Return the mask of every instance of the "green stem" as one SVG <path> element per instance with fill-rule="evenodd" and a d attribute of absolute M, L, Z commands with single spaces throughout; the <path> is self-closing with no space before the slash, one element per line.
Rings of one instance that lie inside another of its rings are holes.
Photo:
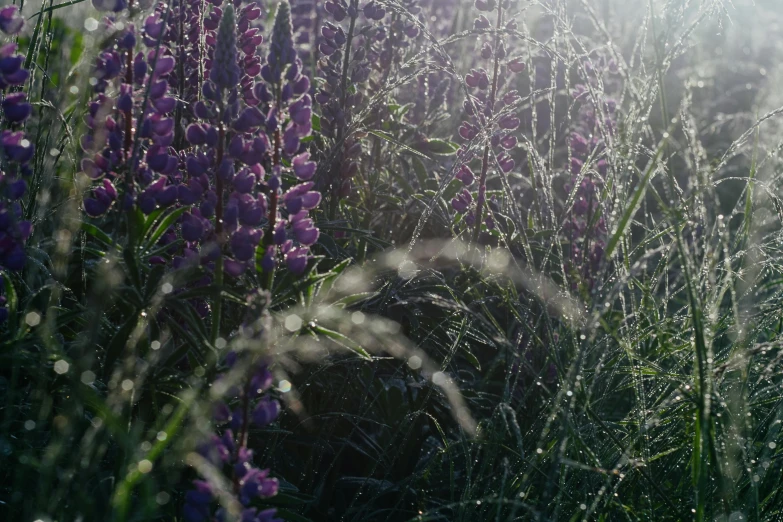
<path fill-rule="evenodd" d="M 475 220 L 472 244 L 477 245 L 481 229 L 481 225 L 483 218 L 483 210 L 486 191 L 486 181 L 489 164 L 490 143 L 488 142 L 485 146 L 483 154 L 482 164 L 482 168 L 479 181 L 479 191 L 477 199 L 476 220 Z M 504 0 L 498 0 L 497 7 L 497 17 L 494 42 L 494 62 L 491 93 L 490 92 L 489 104 L 490 110 L 494 110 L 498 84 L 499 63 L 498 48 L 503 17 L 502 6 Z"/>
<path fill-rule="evenodd" d="M 697 417 L 694 430 L 693 481 L 696 488 L 695 511 L 694 520 L 698 522 L 705 520 L 706 514 L 706 499 L 708 487 L 708 467 L 711 450 L 710 423 L 710 413 L 708 396 L 711 392 L 708 377 L 710 372 L 708 360 L 708 349 L 704 333 L 701 308 L 691 277 L 691 268 L 683 240 L 679 223 L 683 221 L 681 216 L 671 208 L 674 233 L 678 254 L 681 260 L 683 273 L 694 332 L 694 349 L 696 358 L 697 382 Z M 650 15 L 657 63 L 657 75 L 662 116 L 664 125 L 668 125 L 669 119 L 664 81 L 663 63 L 661 58 L 655 26 L 655 14 L 652 0 L 649 0 Z M 673 199 L 677 193 L 675 177 L 671 169 L 666 169 L 670 195 Z"/>
<path fill-rule="evenodd" d="M 268 247 L 274 245 L 274 235 L 277 222 L 279 195 L 277 189 L 270 191 L 269 196 L 268 225 L 262 244 L 263 251 L 262 255 L 265 255 Z M 274 133 L 273 172 L 281 163 L 281 154 L 282 146 L 280 129 L 276 128 Z M 264 272 L 261 281 L 261 285 L 263 290 L 271 290 L 274 278 L 274 269 Z"/>
<path fill-rule="evenodd" d="M 250 382 L 248 381 L 244 387 L 242 397 L 242 422 L 239 434 L 235 445 L 234 460 L 237 461 L 241 448 L 242 448 L 247 446 L 249 422 L 250 410 L 250 401 L 249 397 L 250 389 Z M 233 477 L 233 485 L 235 494 L 239 494 L 240 490 L 240 479 L 234 472 Z"/>
<path fill-rule="evenodd" d="M 351 7 L 357 16 L 351 16 L 348 31 L 346 37 L 345 52 L 343 56 L 342 69 L 340 84 L 340 107 L 346 114 L 347 90 L 348 74 L 351 55 L 351 48 L 355 30 L 356 19 L 358 15 L 358 0 L 352 0 Z M 337 211 L 339 204 L 339 192 L 341 188 L 339 166 L 342 159 L 342 154 L 338 154 L 332 166 L 331 185 L 331 199 L 329 207 L 329 218 L 333 221 L 336 217 Z M 344 148 L 345 130 L 345 122 L 344 120 L 337 130 L 336 142 L 336 146 L 340 148 Z"/>
<path fill-rule="evenodd" d="M 124 112 L 125 124 L 124 148 L 125 158 L 129 160 L 132 156 L 131 147 L 133 143 L 133 133 L 132 108 Z M 127 50 L 126 65 L 126 73 L 124 82 L 128 85 L 131 90 L 133 89 L 133 48 Z M 128 186 L 131 186 L 132 167 L 129 166 L 128 173 Z M 129 0 L 128 5 L 129 11 L 133 6 L 133 0 Z"/>
<path fill-rule="evenodd" d="M 127 518 L 130 506 L 131 496 L 132 492 L 136 485 L 144 479 L 149 472 L 145 470 L 140 470 L 136 467 L 126 475 L 124 480 L 120 483 L 115 492 L 113 500 L 114 512 L 114 520 L 118 522 L 124 522 Z M 162 431 L 166 436 L 157 440 L 145 457 L 150 464 L 154 464 L 162 455 L 164 450 L 172 441 L 177 433 L 182 427 L 183 421 L 193 401 L 193 398 L 183 400 Z"/>
<path fill-rule="evenodd" d="M 223 158 L 225 135 L 225 130 L 222 122 L 219 126 L 218 145 L 215 164 L 216 172 L 216 190 L 217 200 L 215 212 L 215 227 L 218 255 L 215 262 L 214 277 L 214 282 L 216 290 L 213 305 L 213 318 L 211 328 L 211 342 L 214 344 L 219 337 L 222 313 L 223 260 L 222 254 L 223 239 L 223 181 L 217 173 Z"/>

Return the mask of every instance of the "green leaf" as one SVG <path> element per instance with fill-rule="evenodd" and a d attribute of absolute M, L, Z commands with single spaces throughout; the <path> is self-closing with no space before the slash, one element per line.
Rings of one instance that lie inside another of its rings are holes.
<path fill-rule="evenodd" d="M 123 252 L 123 258 L 127 267 L 128 274 L 133 284 L 134 289 L 141 295 L 142 291 L 142 282 L 140 269 L 138 259 L 135 251 L 130 248 L 126 248 Z"/>
<path fill-rule="evenodd" d="M 442 140 L 436 139 L 428 140 L 424 146 L 428 152 L 438 155 L 451 155 L 455 153 L 459 149 L 459 145 L 453 142 Z"/>
<path fill-rule="evenodd" d="M 166 271 L 166 267 L 159 265 L 155 265 L 150 271 L 148 275 L 145 287 L 144 297 L 147 301 L 151 301 L 157 291 L 161 280 Z"/>
<path fill-rule="evenodd" d="M 392 103 L 387 105 L 390 112 L 399 118 L 399 117 L 404 116 L 414 105 L 410 103 L 403 105 L 396 104 Z"/>
<path fill-rule="evenodd" d="M 173 223 L 185 212 L 190 209 L 188 207 L 182 207 L 175 210 L 160 220 L 154 229 L 150 228 L 144 241 L 145 249 L 148 249 L 153 246 Z"/>
<path fill-rule="evenodd" d="M 11 331 L 15 331 L 18 325 L 17 322 L 16 314 L 18 306 L 18 296 L 10 277 L 6 272 L 2 272 L 4 291 L 7 301 L 8 315 L 10 322 L 9 327 Z"/>
<path fill-rule="evenodd" d="M 368 132 L 373 135 L 391 143 L 405 150 L 406 151 L 423 158 L 429 159 L 430 158 L 421 152 L 410 147 L 400 142 L 391 136 L 381 131 L 375 130 L 369 130 Z"/>
<path fill-rule="evenodd" d="M 147 235 L 152 226 L 165 211 L 167 209 L 161 208 L 157 208 L 143 218 L 144 225 L 143 226 L 143 235 Z"/>
<path fill-rule="evenodd" d="M 376 194 L 376 198 L 381 201 L 386 203 L 397 207 L 401 207 L 404 201 L 399 197 L 388 194 Z"/>
<path fill-rule="evenodd" d="M 116 363 L 127 344 L 128 340 L 138 321 L 138 313 L 134 312 L 131 316 L 117 331 L 110 342 L 106 350 L 106 354 L 103 367 L 104 371 L 104 378 L 108 379 Z"/>
<path fill-rule="evenodd" d="M 339 306 L 346 308 L 353 306 L 359 303 L 370 299 L 378 295 L 378 292 L 373 291 L 371 292 L 362 292 L 346 296 L 334 302 L 334 305 Z"/>
<path fill-rule="evenodd" d="M 171 296 L 168 300 L 183 301 L 196 298 L 213 299 L 219 296 L 224 299 L 228 300 L 241 305 L 245 305 L 246 301 L 240 296 L 234 293 L 230 292 L 224 287 L 220 287 L 216 285 L 206 285 L 183 291 Z"/>
<path fill-rule="evenodd" d="M 312 522 L 312 519 L 306 517 L 298 514 L 288 509 L 284 508 L 278 508 L 275 517 L 282 517 L 282 519 L 286 521 L 297 522 Z M 277 498 L 278 495 L 272 498 Z"/>
<path fill-rule="evenodd" d="M 318 325 L 316 325 L 311 328 L 314 332 L 329 338 L 336 342 L 339 345 L 369 361 L 372 360 L 371 355 L 354 341 L 345 335 Z"/>
<path fill-rule="evenodd" d="M 422 161 L 416 157 L 412 157 L 412 164 L 414 172 L 421 188 L 426 188 L 429 177 L 426 167 Z"/>
<path fill-rule="evenodd" d="M 127 212 L 126 214 L 128 218 L 128 237 L 130 245 L 138 245 L 140 238 L 144 237 L 147 224 L 151 224 L 151 221 L 146 221 L 145 217 L 139 209 L 134 207 L 134 208 Z"/>
<path fill-rule="evenodd" d="M 443 192 L 441 196 L 444 200 L 448 201 L 454 197 L 464 186 L 459 180 L 453 179 L 446 188 Z"/>
<path fill-rule="evenodd" d="M 84 232 L 105 244 L 105 245 L 110 247 L 114 247 L 114 242 L 110 236 L 104 232 L 94 225 L 90 224 L 91 223 L 81 222 L 81 228 Z"/>
<path fill-rule="evenodd" d="M 337 279 L 351 264 L 351 259 L 345 259 L 333 267 L 332 267 L 330 271 L 323 274 L 323 281 L 319 292 L 323 295 L 328 295 Z"/>
<path fill-rule="evenodd" d="M 663 151 L 663 146 L 660 146 L 655 157 L 644 174 L 642 179 L 637 187 L 631 200 L 619 222 L 615 232 L 611 238 L 604 253 L 606 259 L 610 259 L 620 239 L 624 234 L 630 223 L 632 217 L 640 205 L 640 201 L 653 174 L 656 170 L 655 167 Z"/>
<path fill-rule="evenodd" d="M 404 192 L 409 195 L 415 195 L 417 191 L 410 185 L 401 171 L 395 169 L 392 172 L 393 177 L 396 179 L 401 186 Z"/>

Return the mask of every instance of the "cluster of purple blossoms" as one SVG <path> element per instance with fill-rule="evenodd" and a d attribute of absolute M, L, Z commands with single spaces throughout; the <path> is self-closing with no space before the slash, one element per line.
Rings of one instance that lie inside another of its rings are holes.
<path fill-rule="evenodd" d="M 275 421 L 280 413 L 280 403 L 266 394 L 272 385 L 273 377 L 266 363 L 252 349 L 238 352 L 232 351 L 227 354 L 225 361 L 226 372 L 218 376 L 213 386 L 214 390 L 226 388 L 224 398 L 229 402 L 217 401 L 214 405 L 214 421 L 219 426 L 226 426 L 221 435 L 214 434 L 198 448 L 199 453 L 214 466 L 224 471 L 230 479 L 233 494 L 243 509 L 240 520 L 244 522 L 282 522 L 276 516 L 276 509 L 259 510 L 251 506 L 256 500 L 269 498 L 277 494 L 279 485 L 277 479 L 271 477 L 268 469 L 259 469 L 252 466 L 253 452 L 247 445 L 250 426 L 262 428 Z M 186 494 L 184 516 L 186 522 L 226 521 L 226 512 L 222 507 L 212 517 L 212 507 L 216 499 L 212 485 L 205 481 L 195 480 L 193 489 Z M 256 291 L 248 299 L 248 320 L 243 324 L 240 335 L 246 345 L 263 344 L 269 327 L 269 292 Z M 243 375 L 239 385 L 228 382 L 238 369 Z"/>
<path fill-rule="evenodd" d="M 303 63 L 304 70 L 306 74 L 312 73 L 316 68 L 319 56 L 318 47 L 318 37 L 317 32 L 324 14 L 323 3 L 318 0 L 295 0 L 291 2 L 292 25 L 294 34 L 294 40 L 299 56 Z"/>
<path fill-rule="evenodd" d="M 0 119 L 0 184 L 2 188 L 2 198 L 0 198 L 0 270 L 19 271 L 25 267 L 26 259 L 25 244 L 32 232 L 31 223 L 24 219 L 21 202 L 27 191 L 27 184 L 25 180 L 31 173 L 30 162 L 34 153 L 34 147 L 21 128 L 32 113 L 32 108 L 27 99 L 27 94 L 19 89 L 31 75 L 23 66 L 25 57 L 16 53 L 17 47 L 14 42 L 0 44 L 0 93 L 2 112 Z M 0 33 L 11 36 L 18 34 L 23 26 L 23 20 L 16 6 L 0 8 Z M 6 298 L 0 295 L 0 322 L 5 322 L 8 312 L 5 308 Z"/>
<path fill-rule="evenodd" d="M 98 56 L 92 82 L 96 95 L 90 106 L 84 122 L 91 131 L 82 137 L 82 147 L 86 155 L 82 162 L 82 171 L 96 182 L 89 197 L 84 198 L 84 210 L 90 217 L 98 217 L 106 213 L 123 193 L 122 208 L 127 209 L 135 205 L 145 214 L 174 205 L 177 201 L 177 188 L 170 183 L 177 170 L 178 162 L 166 152 L 174 139 L 174 121 L 171 116 L 176 105 L 176 98 L 170 94 L 169 77 L 177 62 L 165 46 L 145 32 L 142 39 L 145 43 L 144 49 L 139 49 L 136 28 L 131 24 L 115 25 L 114 20 L 108 17 L 105 21 L 106 29 L 114 35 L 107 40 L 107 48 Z M 136 128 L 137 121 L 141 121 L 140 128 Z"/>
<path fill-rule="evenodd" d="M 278 522 L 275 509 L 259 510 L 251 505 L 257 499 L 267 499 L 277 494 L 279 485 L 277 479 L 270 477 L 269 469 L 259 469 L 252 466 L 253 451 L 247 447 L 248 431 L 251 425 L 260 428 L 267 426 L 276 419 L 280 412 L 280 403 L 266 394 L 272 383 L 272 375 L 266 364 L 255 362 L 253 371 L 243 386 L 233 386 L 227 395 L 236 403 L 234 410 L 225 402 L 218 402 L 215 406 L 214 422 L 218 425 L 227 425 L 221 435 L 212 435 L 209 440 L 198 448 L 198 452 L 214 466 L 225 471 L 230 478 L 234 494 L 243 508 L 240 519 L 244 522 Z M 186 494 L 184 509 L 185 522 L 225 521 L 226 514 L 223 509 L 218 509 L 213 518 L 211 510 L 217 499 L 212 486 L 207 481 L 195 480 L 193 489 Z M 230 352 L 226 359 L 227 371 L 239 364 L 247 364 L 251 361 L 241 360 L 237 352 Z"/>
<path fill-rule="evenodd" d="M 395 65 L 399 64 L 411 41 L 419 35 L 419 28 L 412 20 L 397 13 L 392 13 L 373 0 L 362 3 L 358 0 L 328 0 L 323 6 L 330 18 L 321 28 L 318 49 L 321 56 L 319 66 L 322 82 L 315 97 L 321 108 L 321 129 L 324 136 L 332 141 L 333 147 L 330 156 L 331 165 L 322 183 L 329 186 L 333 199 L 345 198 L 351 193 L 352 180 L 359 171 L 359 160 L 362 150 L 362 144 L 356 137 L 349 134 L 348 129 L 354 118 L 354 111 L 366 98 L 365 91 L 378 92 L 385 88 Z M 404 1 L 404 5 L 409 13 L 415 16 L 421 11 L 414 1 Z"/>
<path fill-rule="evenodd" d="M 171 3 L 170 14 L 166 14 L 168 7 L 165 3 L 158 4 L 153 13 L 145 20 L 145 33 L 156 41 L 159 37 L 176 58 L 177 65 L 170 75 L 170 83 L 179 95 L 179 101 L 175 114 L 177 138 L 174 145 L 177 150 L 184 148 L 184 129 L 192 118 L 192 106 L 202 98 L 202 89 L 204 81 L 209 78 L 213 62 L 218 29 L 223 11 L 221 7 L 223 0 L 176 0 Z M 237 45 L 240 50 L 241 90 L 246 98 L 252 99 L 253 78 L 259 74 L 261 60 L 256 52 L 263 39 L 258 23 L 265 14 L 257 1 L 244 2 L 240 0 L 231 0 L 236 12 Z"/>
<path fill-rule="evenodd" d="M 379 43 L 380 50 L 377 61 L 374 61 L 375 67 L 381 74 L 379 88 L 383 88 L 393 65 L 399 65 L 408 49 L 420 33 L 419 27 L 410 19 L 395 12 L 390 15 L 387 23 L 378 25 L 375 38 Z M 378 19 L 379 15 L 385 15 L 385 10 L 371 1 L 365 5 L 363 10 L 365 17 L 371 20 L 383 20 L 383 16 Z M 403 0 L 399 3 L 411 16 L 420 16 L 421 9 L 416 0 Z"/>
<path fill-rule="evenodd" d="M 520 96 L 515 89 L 502 94 L 503 85 L 513 74 L 522 72 L 526 66 L 521 58 L 509 58 L 501 30 L 516 30 L 516 22 L 512 19 L 504 25 L 504 10 L 508 10 L 510 0 L 476 0 L 475 5 L 480 12 L 496 12 L 496 20 L 490 38 L 482 41 L 479 55 L 491 65 L 490 72 L 483 68 L 472 69 L 465 77 L 465 82 L 470 91 L 463 107 L 468 118 L 461 125 L 458 132 L 465 143 L 458 153 L 458 157 L 462 164 L 456 176 L 466 187 L 452 201 L 453 208 L 460 213 L 467 213 L 465 220 L 468 226 L 474 226 L 473 242 L 477 242 L 483 223 L 489 229 L 494 228 L 494 221 L 490 215 L 484 216 L 484 208 L 486 201 L 486 183 L 490 161 L 490 151 L 497 152 L 497 163 L 504 173 L 511 172 L 515 164 L 509 153 L 517 144 L 517 138 L 512 134 L 520 125 L 520 118 L 513 112 L 505 108 L 518 102 Z M 488 130 L 494 119 L 498 127 L 490 132 L 490 141 L 484 146 L 474 211 L 474 196 L 467 187 L 473 185 L 476 177 L 469 165 L 474 156 L 466 147 L 484 131 Z M 480 14 L 474 22 L 474 30 L 483 32 L 492 29 L 492 24 L 485 14 Z"/>
<path fill-rule="evenodd" d="M 0 8 L 0 32 L 1 32 L 7 35 L 15 35 L 20 32 L 24 25 L 24 20 L 16 6 L 9 6 Z"/>
<path fill-rule="evenodd" d="M 421 74 L 417 78 L 416 92 L 412 100 L 413 107 L 406 115 L 408 122 L 415 127 L 418 140 L 424 143 L 427 139 L 426 130 L 419 127 L 428 117 L 444 107 L 451 99 L 455 92 L 451 79 L 445 71 L 436 71 L 425 74 Z"/>
<path fill-rule="evenodd" d="M 579 105 L 577 118 L 569 139 L 571 180 L 565 187 L 569 194 L 573 193 L 574 200 L 563 233 L 570 246 L 566 271 L 572 278 L 571 283 L 572 289 L 577 290 L 582 285 L 588 290 L 594 287 L 594 279 L 602 263 L 607 237 L 607 229 L 600 205 L 600 191 L 607 173 L 608 164 L 605 155 L 605 140 L 615 134 L 617 103 L 604 94 L 614 89 L 616 68 L 613 63 L 600 58 L 594 61 L 584 61 L 584 83 L 577 84 L 571 93 Z"/>
<path fill-rule="evenodd" d="M 300 141 L 312 133 L 312 107 L 309 78 L 301 74 L 302 66 L 294 48 L 289 4 L 282 1 L 278 6 L 267 60 L 263 66 L 248 65 L 250 46 L 237 39 L 233 5 L 228 4 L 222 11 L 208 80 L 204 83 L 202 100 L 194 105 L 194 114 L 198 120 L 188 126 L 185 136 L 191 147 L 185 161 L 195 204 L 200 200 L 200 206 L 183 215 L 183 237 L 187 242 L 198 243 L 210 232 L 210 217 L 215 219 L 214 234 L 218 244 L 227 244 L 231 255 L 223 263 L 228 274 L 238 276 L 253 264 L 257 247 L 262 246 L 261 269 L 268 274 L 272 274 L 281 256 L 291 272 L 300 273 L 305 270 L 309 256 L 309 246 L 317 241 L 319 233 L 308 213 L 320 203 L 320 193 L 310 190 L 316 166 Z M 287 173 L 300 182 L 282 192 L 283 176 Z M 253 80 L 259 73 L 262 81 Z M 285 167 L 283 159 L 291 166 Z"/>
<path fill-rule="evenodd" d="M 204 3 L 199 0 L 174 0 L 169 7 L 163 3 L 157 4 L 152 14 L 144 20 L 144 43 L 149 47 L 156 47 L 159 41 L 170 50 L 176 61 L 176 67 L 169 73 L 169 82 L 178 95 L 179 100 L 175 112 L 175 147 L 181 147 L 183 131 L 181 123 L 187 104 L 195 103 L 199 98 L 200 81 L 194 81 L 195 78 L 204 78 L 206 58 L 201 40 L 206 35 L 207 39 L 215 37 L 208 28 L 216 29 L 215 21 L 207 18 L 202 25 Z M 219 5 L 222 0 L 211 0 L 208 4 Z"/>
<path fill-rule="evenodd" d="M 362 149 L 361 142 L 348 134 L 348 127 L 353 117 L 353 109 L 360 106 L 365 97 L 359 85 L 368 81 L 371 71 L 371 64 L 367 51 L 372 25 L 356 26 L 360 15 L 359 0 L 351 0 L 350 5 L 344 0 L 328 0 L 323 6 L 332 20 L 326 20 L 321 28 L 321 38 L 318 48 L 320 55 L 319 68 L 323 81 L 315 96 L 321 108 L 321 133 L 333 142 L 330 170 L 321 181 L 330 192 L 333 200 L 348 196 L 351 190 L 351 180 L 359 171 L 359 158 Z M 383 18 L 386 12 L 381 9 L 372 9 L 367 12 L 373 17 Z"/>
<path fill-rule="evenodd" d="M 131 24 L 124 24 L 98 59 L 94 82 L 97 96 L 86 119 L 91 132 L 83 138 L 83 148 L 91 154 L 83 162 L 83 171 L 97 182 L 83 203 L 88 216 L 101 216 L 121 197 L 124 210 L 134 205 L 145 214 L 172 206 L 187 207 L 177 223 L 160 239 L 164 245 L 182 239 L 174 267 L 193 261 L 210 266 L 220 260 L 220 271 L 237 277 L 253 266 L 271 275 L 281 258 L 295 274 L 306 270 L 310 247 L 320 235 L 308 213 L 320 203 L 321 195 L 311 189 L 316 166 L 301 141 L 312 132 L 312 106 L 309 79 L 302 74 L 302 64 L 294 48 L 289 4 L 280 2 L 265 64 L 257 51 L 264 38 L 253 24 L 263 14 L 257 4 L 232 0 L 222 7 L 214 0 L 210 13 L 204 13 L 203 33 L 193 22 L 202 19 L 202 3 L 180 0 L 171 6 L 159 5 L 145 21 L 139 43 Z M 284 191 L 283 184 L 291 180 L 298 181 Z M 167 262 L 159 255 L 150 262 Z M 261 247 L 260 256 L 256 265 L 256 250 Z"/>

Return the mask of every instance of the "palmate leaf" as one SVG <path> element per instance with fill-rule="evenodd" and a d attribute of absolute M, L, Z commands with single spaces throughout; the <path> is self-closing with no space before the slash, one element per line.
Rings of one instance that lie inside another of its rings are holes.
<path fill-rule="evenodd" d="M 144 241 L 142 247 L 145 251 L 153 247 L 164 233 L 187 211 L 191 208 L 188 207 L 180 207 L 168 213 L 162 214 L 159 218 L 147 220 Z"/>
<path fill-rule="evenodd" d="M 127 347 L 133 349 L 133 347 L 128 347 L 128 341 L 140 319 L 137 312 L 133 312 L 126 321 L 116 332 L 109 343 L 106 347 L 104 356 L 103 371 L 104 379 L 108 380 L 114 369 L 115 365 Z"/>
<path fill-rule="evenodd" d="M 415 196 L 416 191 L 410 184 L 401 170 L 393 170 L 391 173 L 394 178 L 401 188 L 404 194 L 411 196 Z"/>
<path fill-rule="evenodd" d="M 344 334 L 316 324 L 311 326 L 311 330 L 315 333 L 326 337 L 332 340 L 345 349 L 358 355 L 365 360 L 372 360 L 372 355 L 354 341 L 348 336 Z"/>
<path fill-rule="evenodd" d="M 333 302 L 333 305 L 338 307 L 349 308 L 357 306 L 360 304 L 377 296 L 378 292 L 375 291 L 371 292 L 364 292 L 352 294 L 338 299 Z"/>
<path fill-rule="evenodd" d="M 368 130 L 368 133 L 391 143 L 407 152 L 419 157 L 427 159 L 431 159 L 421 151 L 411 147 L 397 140 L 392 136 L 382 131 L 376 130 Z"/>
<path fill-rule="evenodd" d="M 245 300 L 239 295 L 231 291 L 224 286 L 220 287 L 213 285 L 205 285 L 199 287 L 183 290 L 166 299 L 173 302 L 180 301 L 184 302 L 190 299 L 199 298 L 207 298 L 212 299 L 219 295 L 232 302 L 243 305 L 245 304 Z"/>
<path fill-rule="evenodd" d="M 111 249 L 116 248 L 115 242 L 111 237 L 96 226 L 90 223 L 82 222 L 80 225 L 81 229 L 87 234 L 101 242 L 105 246 Z"/>
<path fill-rule="evenodd" d="M 171 367 L 186 357 L 195 355 L 200 363 L 210 360 L 215 358 L 217 351 L 210 343 L 207 327 L 190 304 L 186 302 L 171 311 L 173 312 L 164 316 L 164 321 L 169 328 L 174 331 L 179 342 L 165 358 L 164 366 Z"/>
<path fill-rule="evenodd" d="M 156 265 L 149 269 L 143 295 L 146 302 L 151 302 L 159 290 L 160 284 L 166 272 L 166 267 L 160 265 Z"/>
<path fill-rule="evenodd" d="M 3 294 L 6 298 L 6 304 L 8 311 L 9 330 L 12 332 L 18 331 L 18 322 L 17 313 L 19 305 L 18 295 L 10 276 L 7 272 L 3 271 L 0 274 L 3 279 L 3 284 L 4 290 Z"/>
<path fill-rule="evenodd" d="M 439 139 L 428 139 L 421 148 L 432 154 L 439 155 L 446 155 L 446 156 L 455 154 L 459 148 L 459 145 L 453 142 Z"/>

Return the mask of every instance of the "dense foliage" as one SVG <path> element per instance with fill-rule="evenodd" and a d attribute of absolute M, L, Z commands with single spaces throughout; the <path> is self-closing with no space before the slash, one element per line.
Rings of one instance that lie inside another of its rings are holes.
<path fill-rule="evenodd" d="M 638 3 L 615 0 L 135 0 L 44 0 L 0 6 L 0 519 L 12 521 L 227 521 L 776 520 L 783 515 L 783 350 L 783 180 L 779 33 L 783 17 L 778 1 L 656 0 Z"/>

